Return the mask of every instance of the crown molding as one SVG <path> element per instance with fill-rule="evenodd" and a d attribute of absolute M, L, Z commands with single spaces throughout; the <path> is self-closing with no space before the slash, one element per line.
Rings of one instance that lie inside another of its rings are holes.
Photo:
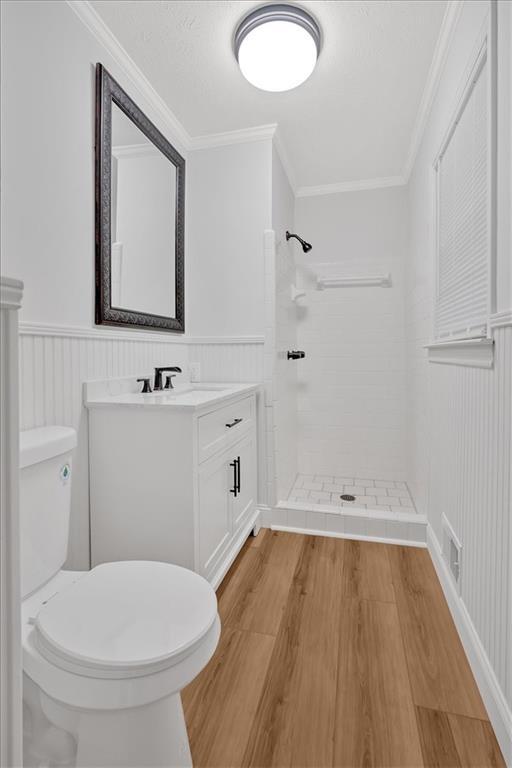
<path fill-rule="evenodd" d="M 393 176 L 391 177 L 382 177 L 378 178 L 328 184 L 316 186 L 305 186 L 299 187 L 296 191 L 296 197 L 306 197 L 333 194 L 344 192 L 361 191 L 389 187 L 403 186 L 407 183 L 403 176 Z"/>
<path fill-rule="evenodd" d="M 242 129 L 221 133 L 192 137 L 155 89 L 88 0 L 66 0 L 68 5 L 98 41 L 109 53 L 133 85 L 145 98 L 151 105 L 163 123 L 168 129 L 177 143 L 181 145 L 177 148 L 187 151 L 269 139 L 273 137 L 277 128 L 277 124 L 271 124 Z"/>
<path fill-rule="evenodd" d="M 435 48 L 414 126 L 408 153 L 402 175 L 407 183 L 412 171 L 439 84 L 456 25 L 457 25 L 465 0 L 449 0 L 444 14 Z"/>
<path fill-rule="evenodd" d="M 108 52 L 116 62 L 134 86 L 150 103 L 160 119 L 172 134 L 176 141 L 181 144 L 181 149 L 189 149 L 190 138 L 184 127 L 155 89 L 90 3 L 86 0 L 66 0 L 68 5 L 99 42 Z"/>
<path fill-rule="evenodd" d="M 192 137 L 189 140 L 189 150 L 195 150 L 232 145 L 242 143 L 246 143 L 271 139 L 274 137 L 277 129 L 277 124 L 273 123 L 264 125 L 224 132 Z"/>
<path fill-rule="evenodd" d="M 442 22 L 414 126 L 408 153 L 403 172 L 400 176 L 385 177 L 313 186 L 301 186 L 295 189 L 295 197 L 305 197 L 375 189 L 406 185 L 410 176 L 439 84 L 449 49 L 465 0 L 449 0 Z"/>
<path fill-rule="evenodd" d="M 439 84 L 455 28 L 458 22 L 465 0 L 449 0 L 444 14 L 418 111 L 404 168 L 401 176 L 387 177 L 315 186 L 301 186 L 296 191 L 296 197 L 304 197 L 398 186 L 407 185 L 421 143 L 427 122 Z"/>
<path fill-rule="evenodd" d="M 23 282 L 19 280 L 2 276 L 0 279 L 0 309 L 19 309 L 21 305 L 23 293 Z"/>
<path fill-rule="evenodd" d="M 376 178 L 312 186 L 297 186 L 295 173 L 277 123 L 225 132 L 192 137 L 174 114 L 93 7 L 88 0 L 66 0 L 67 4 L 116 62 L 135 88 L 145 97 L 182 151 L 190 151 L 272 139 L 296 198 L 399 186 L 407 184 L 430 112 L 455 27 L 465 0 L 449 0 L 444 16 L 419 108 L 403 174 L 398 176 Z"/>

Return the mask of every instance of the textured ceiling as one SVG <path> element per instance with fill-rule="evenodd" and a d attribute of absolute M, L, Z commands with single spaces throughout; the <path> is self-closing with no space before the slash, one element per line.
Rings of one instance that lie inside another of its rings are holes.
<path fill-rule="evenodd" d="M 192 137 L 277 122 L 299 186 L 319 185 L 401 175 L 404 167 L 418 110 L 446 5 L 445 0 L 309 0 L 299 3 L 313 13 L 322 27 L 323 46 L 316 69 L 308 81 L 295 90 L 284 93 L 265 93 L 253 87 L 242 77 L 232 52 L 231 39 L 239 18 L 262 2 L 211 0 L 97 0 L 91 3 Z"/>

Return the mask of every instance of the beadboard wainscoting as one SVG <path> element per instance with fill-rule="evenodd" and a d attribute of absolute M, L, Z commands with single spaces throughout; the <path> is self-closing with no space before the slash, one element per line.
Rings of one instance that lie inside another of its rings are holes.
<path fill-rule="evenodd" d="M 75 428 L 79 435 L 73 470 L 72 510 L 68 567 L 79 569 L 89 567 L 89 502 L 87 414 L 82 401 L 82 383 L 87 380 L 128 376 L 138 377 L 151 374 L 155 366 L 170 364 L 182 367 L 184 377 L 188 379 L 189 361 L 200 363 L 202 381 L 263 381 L 263 340 L 258 337 L 243 339 L 233 337 L 224 342 L 218 339 L 188 339 L 160 334 L 114 331 L 100 329 L 66 328 L 22 323 L 20 327 L 20 417 L 21 429 L 57 424 Z M 143 450 L 144 446 L 139 446 L 134 435 L 134 450 Z"/>
<path fill-rule="evenodd" d="M 438 551 L 442 551 L 443 534 L 442 515 L 446 517 L 462 546 L 458 590 L 462 609 L 480 641 L 483 653 L 488 659 L 488 672 L 494 676 L 494 708 L 501 709 L 503 722 L 508 722 L 509 751 L 512 744 L 512 611 L 510 592 L 512 569 L 509 555 L 512 536 L 512 498 L 510 481 L 512 428 L 512 326 L 495 328 L 494 368 L 490 370 L 447 365 L 443 366 L 428 364 L 429 394 L 428 419 L 430 426 L 429 442 L 430 450 L 427 488 L 422 495 L 427 498 L 429 526 Z M 493 721 L 497 736 L 502 732 L 501 746 L 506 757 L 506 748 L 503 742 L 504 727 Z M 486 704 L 490 711 L 492 702 L 487 699 Z M 482 679 L 482 675 L 475 670 L 476 677 Z"/>
<path fill-rule="evenodd" d="M 39 328 L 22 324 L 20 328 L 20 420 L 21 430 L 48 425 L 63 425 L 75 428 L 79 436 L 73 467 L 72 504 L 68 567 L 75 569 L 87 569 L 89 565 L 89 500 L 87 412 L 83 406 L 82 385 L 84 381 L 103 378 L 150 374 L 156 365 L 175 364 L 187 371 L 188 353 L 186 344 L 166 341 L 164 336 L 141 334 L 139 341 L 135 333 L 128 332 L 125 339 L 120 332 L 79 329 Z M 139 446 L 134 435 L 134 450 L 144 450 L 143 446 Z"/>
<path fill-rule="evenodd" d="M 442 72 L 441 84 L 435 95 L 408 185 L 409 242 L 406 268 L 405 322 L 406 326 L 407 480 L 417 511 L 428 519 L 428 543 L 507 765 L 512 764 L 512 569 L 511 557 L 512 535 L 510 478 L 512 426 L 512 348 L 510 258 L 510 106 L 505 95 L 510 92 L 509 36 L 512 30 L 508 3 L 462 2 Z M 499 114 L 496 127 L 498 137 L 497 224 L 495 258 L 491 260 L 491 276 L 496 290 L 491 292 L 489 325 L 494 341 L 492 368 L 475 367 L 430 361 L 426 346 L 432 343 L 434 326 L 433 303 L 436 285 L 436 191 L 433 164 L 467 83 L 487 29 L 491 53 L 497 57 Z M 459 567 L 446 568 L 447 541 L 451 539 L 460 552 Z M 501 15 L 500 42 L 494 51 L 493 13 Z M 458 581 L 452 574 L 460 570 Z"/>

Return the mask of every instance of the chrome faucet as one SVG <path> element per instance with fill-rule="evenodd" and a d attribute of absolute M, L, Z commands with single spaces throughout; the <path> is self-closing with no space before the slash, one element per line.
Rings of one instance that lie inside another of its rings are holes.
<path fill-rule="evenodd" d="M 162 372 L 168 372 L 182 373 L 182 369 L 177 366 L 166 366 L 164 367 L 155 367 L 154 380 L 154 391 L 158 391 L 163 389 L 162 382 Z"/>

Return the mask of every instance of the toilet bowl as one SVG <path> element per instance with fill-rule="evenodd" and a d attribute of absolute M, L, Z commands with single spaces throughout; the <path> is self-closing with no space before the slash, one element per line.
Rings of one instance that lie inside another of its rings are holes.
<path fill-rule="evenodd" d="M 213 655 L 221 633 L 215 594 L 209 583 L 196 573 L 168 563 L 140 561 L 105 563 L 87 572 L 62 571 L 67 545 L 72 450 L 76 441 L 75 432 L 61 428 L 47 428 L 21 433 L 21 505 L 23 602 L 22 613 L 24 728 L 24 766 L 191 766 L 192 762 L 179 691 L 193 680 Z"/>

